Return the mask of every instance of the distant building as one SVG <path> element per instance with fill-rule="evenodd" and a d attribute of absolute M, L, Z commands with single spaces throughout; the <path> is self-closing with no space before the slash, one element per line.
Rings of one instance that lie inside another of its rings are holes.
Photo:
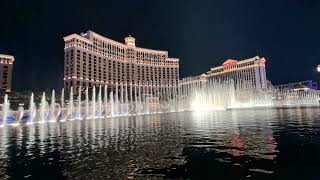
<path fill-rule="evenodd" d="M 211 68 L 207 73 L 202 75 L 182 78 L 179 83 L 179 86 L 184 90 L 189 90 L 191 86 L 195 85 L 200 86 L 207 83 L 207 81 L 211 80 L 215 80 L 220 81 L 233 79 L 236 84 L 242 82 L 251 83 L 251 87 L 255 90 L 261 90 L 266 88 L 272 86 L 271 82 L 266 78 L 265 64 L 266 62 L 265 58 L 261 58 L 257 56 L 252 58 L 244 60 L 239 61 L 230 59 L 226 60 L 221 66 Z"/>
<path fill-rule="evenodd" d="M 316 81 L 310 80 L 306 80 L 308 81 L 304 81 L 291 83 L 279 85 L 273 86 L 279 89 L 287 89 L 302 90 L 306 90 L 310 89 L 317 90 L 318 88 L 318 83 Z"/>
<path fill-rule="evenodd" d="M 135 38 L 130 36 L 125 38 L 125 43 L 120 43 L 102 36 L 92 31 L 87 31 L 86 33 L 78 35 L 79 34 L 74 34 L 64 37 L 65 46 L 64 50 L 65 54 L 64 61 L 64 86 L 67 91 L 72 87 L 76 90 L 80 86 L 84 88 L 102 85 L 102 86 L 107 85 L 109 89 L 115 89 L 116 86 L 125 85 L 128 89 L 139 86 L 149 89 L 146 91 L 153 94 L 159 94 L 164 89 L 167 91 L 177 88 L 179 79 L 179 59 L 175 58 L 170 58 L 167 51 L 155 50 L 136 47 Z"/>
<path fill-rule="evenodd" d="M 9 55 L 0 54 L 0 89 L 3 91 L 9 92 L 11 91 L 12 81 L 12 74 L 13 64 L 14 60 L 15 60 L 13 56 Z"/>
<path fill-rule="evenodd" d="M 183 78 L 180 80 L 179 85 L 188 85 L 190 84 L 202 82 L 205 83 L 207 82 L 207 75 L 205 74 L 201 74 L 203 75 L 196 76 L 192 76 Z"/>
<path fill-rule="evenodd" d="M 179 81 L 179 85 L 183 94 L 189 94 L 188 90 L 189 91 L 191 91 L 191 87 L 199 86 L 200 87 L 206 84 L 207 82 L 207 75 L 205 74 L 201 74 L 203 75 L 196 76 L 192 76 L 183 78 Z"/>
<path fill-rule="evenodd" d="M 250 83 L 252 88 L 256 90 L 259 90 L 267 88 L 268 82 L 266 77 L 266 73 L 265 66 L 266 60 L 265 58 L 261 58 L 258 56 L 255 57 L 239 61 L 237 60 L 229 59 L 224 62 L 221 66 L 211 68 L 210 71 L 207 72 L 207 76 L 208 80 L 213 79 L 222 80 L 233 79 L 236 84 L 240 82 L 243 82 Z"/>

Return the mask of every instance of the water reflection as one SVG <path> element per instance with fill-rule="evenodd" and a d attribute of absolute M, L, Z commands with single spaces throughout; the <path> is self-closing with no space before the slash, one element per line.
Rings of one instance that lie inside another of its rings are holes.
<path fill-rule="evenodd" d="M 32 126 L 5 127 L 0 130 L 0 178 L 35 178 L 50 177 L 54 179 L 65 178 L 96 179 L 153 178 L 183 178 L 234 177 L 252 178 L 264 176 L 271 177 L 284 175 L 291 176 L 290 171 L 294 168 L 301 168 L 302 171 L 293 171 L 297 174 L 317 175 L 317 171 L 313 171 L 320 157 L 315 151 L 320 150 L 319 123 L 320 110 L 316 108 L 298 108 L 294 109 L 270 109 L 219 111 L 208 113 L 176 113 L 156 115 L 76 121 L 69 121 L 58 123 L 39 124 Z M 294 160 L 297 156 L 302 159 Z"/>

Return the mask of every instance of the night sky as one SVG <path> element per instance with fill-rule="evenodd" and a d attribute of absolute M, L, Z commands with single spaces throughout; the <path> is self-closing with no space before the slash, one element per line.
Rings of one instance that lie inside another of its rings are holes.
<path fill-rule="evenodd" d="M 122 42 L 124 37 L 130 34 L 135 37 L 137 46 L 154 49 L 168 50 L 170 57 L 180 57 L 180 77 L 200 74 L 208 71 L 210 67 L 221 65 L 227 58 L 238 59 L 244 59 L 259 55 L 267 58 L 267 76 L 274 84 L 278 84 L 310 79 L 317 80 L 319 76 L 316 71 L 316 67 L 320 62 L 320 1 L 294 0 L 255 0 L 249 1 L 241 0 L 196 0 L 192 1 L 184 0 L 141 0 L 113 1 L 103 0 L 99 1 L 91 0 L 2 0 L 1 4 L 0 17 L 0 54 L 12 54 L 16 58 L 13 75 L 13 90 L 36 90 L 56 88 L 61 88 L 63 84 L 63 64 L 64 46 L 63 37 L 72 33 L 80 33 L 90 29 L 106 37 Z"/>

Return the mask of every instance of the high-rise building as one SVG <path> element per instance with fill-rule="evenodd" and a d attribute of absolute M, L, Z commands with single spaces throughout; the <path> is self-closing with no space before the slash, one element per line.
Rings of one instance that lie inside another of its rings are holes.
<path fill-rule="evenodd" d="M 265 66 L 266 60 L 265 58 L 261 58 L 258 56 L 255 57 L 239 61 L 231 59 L 226 60 L 222 65 L 222 66 L 215 67 L 210 69 L 211 70 L 207 72 L 207 78 L 210 79 L 214 78 L 215 79 L 223 80 L 232 79 L 237 83 L 241 81 L 246 81 L 244 82 L 248 83 L 252 85 L 250 87 L 256 90 L 259 90 L 267 88 L 268 82 L 266 77 L 266 73 Z"/>
<path fill-rule="evenodd" d="M 76 91 L 78 87 L 84 87 L 102 86 L 107 85 L 109 89 L 115 89 L 116 86 L 125 86 L 128 88 L 135 89 L 132 87 L 142 86 L 148 90 L 146 91 L 154 95 L 158 94 L 164 89 L 168 90 L 177 88 L 179 77 L 179 59 L 175 58 L 168 58 L 168 51 L 155 50 L 137 47 L 135 43 L 135 38 L 130 36 L 125 38 L 125 44 L 121 43 L 102 36 L 90 30 L 85 33 L 77 34 L 72 34 L 64 37 L 65 46 L 64 50 L 65 54 L 64 59 L 64 86 L 66 90 L 69 90 L 72 86 Z"/>
<path fill-rule="evenodd" d="M 12 74 L 13 64 L 14 60 L 15 60 L 13 56 L 9 55 L 0 54 L 0 89 L 6 91 L 6 92 L 10 92 L 11 90 L 12 82 Z"/>

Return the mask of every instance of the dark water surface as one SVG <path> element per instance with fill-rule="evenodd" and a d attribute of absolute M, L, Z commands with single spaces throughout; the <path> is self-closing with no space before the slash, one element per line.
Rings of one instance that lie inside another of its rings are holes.
<path fill-rule="evenodd" d="M 236 110 L 201 113 L 178 113 L 122 118 L 89 120 L 44 124 L 37 124 L 30 126 L 6 127 L 0 129 L 0 179 L 18 179 L 22 178 L 33 179 L 159 179 L 167 178 L 172 179 L 293 179 L 320 179 L 320 108 L 297 108 L 296 109 Z"/>

